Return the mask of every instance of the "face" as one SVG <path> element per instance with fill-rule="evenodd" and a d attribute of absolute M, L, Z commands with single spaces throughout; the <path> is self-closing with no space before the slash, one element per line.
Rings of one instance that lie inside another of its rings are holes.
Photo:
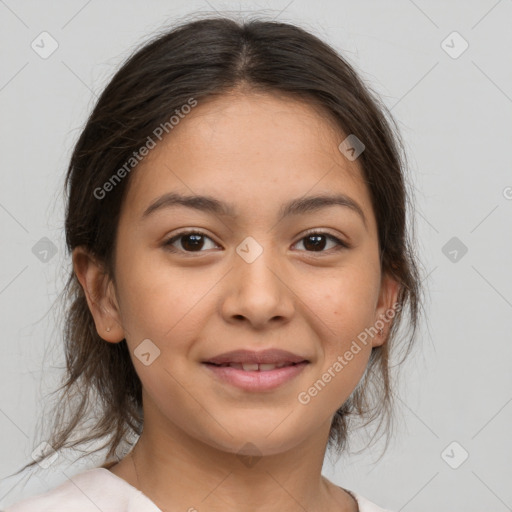
<path fill-rule="evenodd" d="M 135 368 L 143 384 L 145 419 L 227 452 L 237 453 L 246 443 L 252 443 L 261 454 L 274 454 L 292 448 L 315 436 L 327 437 L 333 415 L 353 391 L 364 372 L 373 346 L 381 345 L 387 335 L 368 336 L 365 344 L 357 338 L 395 303 L 397 286 L 381 275 L 376 221 L 358 163 L 345 158 L 338 148 L 345 136 L 308 104 L 269 95 L 239 94 L 199 103 L 143 161 L 130 178 L 119 221 L 115 259 L 115 283 L 112 318 L 94 314 L 99 334 L 112 343 L 126 338 Z M 179 196 L 207 196 L 215 202 L 197 201 L 187 206 L 173 200 Z M 317 196 L 343 196 L 353 207 L 333 202 L 307 200 Z M 239 350 L 247 351 L 217 359 L 220 355 Z M 266 349 L 286 351 L 265 354 Z"/>

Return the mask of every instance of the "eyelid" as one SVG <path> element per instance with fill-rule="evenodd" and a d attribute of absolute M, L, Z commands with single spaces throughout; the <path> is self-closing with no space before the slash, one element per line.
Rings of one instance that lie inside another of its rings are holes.
<path fill-rule="evenodd" d="M 300 235 L 300 238 L 297 240 L 300 240 L 305 237 L 316 234 L 324 235 L 332 237 L 338 239 L 339 241 L 349 245 L 349 243 L 346 239 L 347 237 L 341 238 L 344 236 L 342 235 L 334 234 L 329 231 L 329 228 L 311 228 Z"/>

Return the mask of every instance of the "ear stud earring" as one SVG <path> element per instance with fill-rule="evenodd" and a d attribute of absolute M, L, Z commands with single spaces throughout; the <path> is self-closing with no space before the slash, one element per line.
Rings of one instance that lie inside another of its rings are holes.
<path fill-rule="evenodd" d="M 110 326 L 109 328 L 108 326 L 106 329 L 107 332 L 110 332 L 111 330 Z"/>

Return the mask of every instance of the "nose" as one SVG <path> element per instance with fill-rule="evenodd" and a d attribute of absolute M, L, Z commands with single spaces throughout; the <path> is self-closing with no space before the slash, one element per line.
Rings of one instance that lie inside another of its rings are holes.
<path fill-rule="evenodd" d="M 230 323 L 248 323 L 254 329 L 267 329 L 271 324 L 280 325 L 289 322 L 293 316 L 295 310 L 291 279 L 285 275 L 283 268 L 267 248 L 251 263 L 236 254 L 234 258 L 234 266 L 227 276 L 228 282 L 222 305 L 222 314 L 225 320 Z"/>

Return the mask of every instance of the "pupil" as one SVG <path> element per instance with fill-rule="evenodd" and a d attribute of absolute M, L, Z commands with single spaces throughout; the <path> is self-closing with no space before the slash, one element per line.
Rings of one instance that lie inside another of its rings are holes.
<path fill-rule="evenodd" d="M 182 240 L 182 244 L 183 248 L 187 250 L 191 250 L 199 248 L 199 249 L 203 247 L 204 241 L 200 239 L 204 236 L 203 235 L 197 234 L 191 234 L 189 235 L 185 235 Z M 187 240 L 193 240 L 192 243 L 188 243 Z"/>
<path fill-rule="evenodd" d="M 313 250 L 322 250 L 325 246 L 325 236 L 323 235 L 309 235 L 311 236 L 307 236 L 304 243 L 306 248 L 308 248 L 308 240 L 312 240 L 312 239 L 316 240 L 311 246 Z M 319 239 L 324 239 L 323 244 Z"/>

